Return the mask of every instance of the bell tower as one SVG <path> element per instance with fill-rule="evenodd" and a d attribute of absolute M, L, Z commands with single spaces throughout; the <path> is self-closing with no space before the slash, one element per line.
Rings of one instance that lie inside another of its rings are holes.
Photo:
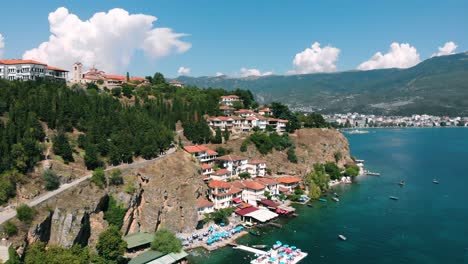
<path fill-rule="evenodd" d="M 80 62 L 76 62 L 73 66 L 73 78 L 72 82 L 79 83 L 81 82 L 83 74 L 82 76 L 82 72 L 83 66 Z"/>

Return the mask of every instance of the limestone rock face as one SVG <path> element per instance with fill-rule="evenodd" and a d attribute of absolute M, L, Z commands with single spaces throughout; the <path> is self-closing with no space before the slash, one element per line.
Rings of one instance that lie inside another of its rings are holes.
<path fill-rule="evenodd" d="M 69 210 L 57 208 L 54 213 L 52 217 L 51 228 L 51 233 L 49 241 L 49 245 L 58 245 L 69 248 L 75 244 L 79 244 L 85 246 L 87 245 L 90 234 L 90 218 L 89 213 L 84 210 L 80 209 L 76 210 Z"/>
<path fill-rule="evenodd" d="M 178 152 L 162 160 L 155 162 L 148 166 L 138 169 L 138 173 L 142 180 L 136 193 L 132 198 L 130 203 L 131 205 L 124 219 L 124 224 L 123 229 L 124 233 L 131 233 L 140 231 L 151 232 L 155 231 L 160 227 L 167 228 L 175 232 L 184 232 L 193 230 L 197 223 L 197 198 L 205 194 L 206 187 L 200 175 L 198 167 L 190 155 L 179 150 Z"/>

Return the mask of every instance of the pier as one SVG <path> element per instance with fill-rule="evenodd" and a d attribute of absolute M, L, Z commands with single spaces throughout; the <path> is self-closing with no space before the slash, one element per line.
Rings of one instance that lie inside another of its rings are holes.
<path fill-rule="evenodd" d="M 264 255 L 268 253 L 267 252 L 262 250 L 257 249 L 250 247 L 242 245 L 239 245 L 234 243 L 230 243 L 231 247 L 232 245 L 234 249 L 238 249 L 246 251 L 252 253 L 260 255 Z"/>

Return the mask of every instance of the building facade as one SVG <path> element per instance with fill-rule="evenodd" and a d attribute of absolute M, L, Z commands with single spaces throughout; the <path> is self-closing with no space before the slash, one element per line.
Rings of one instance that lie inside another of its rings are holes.
<path fill-rule="evenodd" d="M 68 71 L 66 70 L 51 66 L 48 66 L 47 64 L 32 60 L 0 60 L 0 79 L 15 80 L 28 81 L 32 81 L 42 79 L 47 79 L 61 81 L 65 82 L 67 78 Z"/>

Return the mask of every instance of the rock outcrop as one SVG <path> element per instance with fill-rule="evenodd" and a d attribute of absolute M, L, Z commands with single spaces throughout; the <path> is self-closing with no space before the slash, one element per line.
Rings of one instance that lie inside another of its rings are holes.
<path fill-rule="evenodd" d="M 124 224 L 122 230 L 126 233 L 132 233 L 140 231 L 149 232 L 153 232 L 161 226 L 176 232 L 186 232 L 194 229 L 197 223 L 197 198 L 203 195 L 206 191 L 206 187 L 200 175 L 199 168 L 190 155 L 182 151 L 180 151 L 162 160 L 157 161 L 148 166 L 134 171 L 140 179 L 139 186 L 135 194 L 131 199 L 130 204 L 131 205 L 124 219 Z"/>

